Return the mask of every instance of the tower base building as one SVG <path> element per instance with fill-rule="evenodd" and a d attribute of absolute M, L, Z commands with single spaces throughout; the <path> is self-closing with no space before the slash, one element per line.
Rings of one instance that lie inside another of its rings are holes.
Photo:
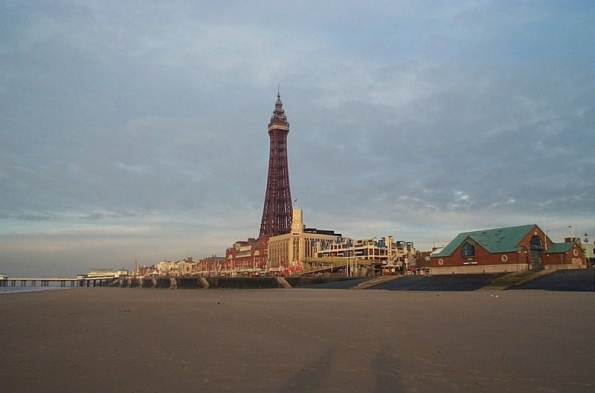
<path fill-rule="evenodd" d="M 317 248 L 328 245 L 336 241 L 342 235 L 330 230 L 320 230 L 313 228 L 306 228 L 303 222 L 302 210 L 298 209 L 294 209 L 290 233 L 285 234 L 269 238 L 268 245 L 268 270 L 273 274 L 287 275 L 303 273 L 305 268 L 304 261 L 315 258 Z"/>

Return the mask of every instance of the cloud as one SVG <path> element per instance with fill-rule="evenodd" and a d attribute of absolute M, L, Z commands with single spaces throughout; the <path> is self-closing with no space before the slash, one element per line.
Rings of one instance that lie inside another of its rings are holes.
<path fill-rule="evenodd" d="M 433 2 L 324 3 L 302 2 L 273 7 L 266 3 L 125 2 L 116 6 L 77 0 L 63 5 L 10 3 L 0 4 L 0 138 L 0 234 L 2 270 L 63 272 L 101 266 L 121 267 L 136 259 L 146 261 L 222 254 L 234 241 L 257 235 L 262 211 L 268 161 L 267 125 L 273 109 L 278 84 L 291 127 L 288 148 L 292 197 L 298 198 L 308 226 L 331 229 L 352 237 L 393 236 L 414 242 L 422 249 L 451 239 L 458 231 L 532 223 L 545 225 L 554 239 L 562 239 L 569 225 L 582 232 L 593 232 L 595 158 L 590 150 L 595 143 L 595 80 L 592 76 L 592 10 L 579 3 L 567 5 L 546 1 L 537 6 L 515 2 L 464 1 L 438 5 Z"/>

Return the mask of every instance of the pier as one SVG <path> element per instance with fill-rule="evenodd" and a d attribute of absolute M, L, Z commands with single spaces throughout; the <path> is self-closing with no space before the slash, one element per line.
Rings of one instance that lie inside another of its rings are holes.
<path fill-rule="evenodd" d="M 32 287 L 37 287 L 38 285 L 42 287 L 49 287 L 53 283 L 59 283 L 61 287 L 86 287 L 107 286 L 116 280 L 112 275 L 108 277 L 96 277 L 74 278 L 13 278 L 11 277 L 0 280 L 0 287 L 18 287 L 16 286 L 25 287 L 29 286 Z"/>

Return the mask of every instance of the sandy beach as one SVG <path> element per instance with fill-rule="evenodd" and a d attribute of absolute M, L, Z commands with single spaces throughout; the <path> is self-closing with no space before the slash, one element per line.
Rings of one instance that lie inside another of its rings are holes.
<path fill-rule="evenodd" d="M 109 288 L 81 288 L 58 291 L 0 295 L 0 392 L 165 392 L 470 392 L 595 392 L 595 295 L 591 293 L 556 293 L 541 291 L 405 292 L 300 289 L 281 290 L 162 290 Z"/>

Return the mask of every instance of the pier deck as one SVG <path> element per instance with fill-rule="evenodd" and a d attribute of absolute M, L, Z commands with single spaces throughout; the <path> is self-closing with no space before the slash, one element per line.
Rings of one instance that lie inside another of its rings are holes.
<path fill-rule="evenodd" d="M 59 283 L 61 287 L 68 287 L 66 286 L 75 287 L 106 286 L 115 281 L 115 277 L 96 277 L 74 278 L 41 278 L 19 277 L 15 278 L 10 277 L 0 280 L 0 287 L 15 287 L 17 286 L 26 287 L 28 282 L 30 287 L 36 287 L 38 282 L 43 287 L 51 286 L 52 283 Z"/>

